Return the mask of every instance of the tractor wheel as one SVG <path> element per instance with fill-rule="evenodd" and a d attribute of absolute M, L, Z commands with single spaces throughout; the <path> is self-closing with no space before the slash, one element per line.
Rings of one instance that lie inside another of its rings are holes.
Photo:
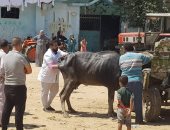
<path fill-rule="evenodd" d="M 149 90 L 143 92 L 143 113 L 145 121 L 149 122 L 154 121 L 159 118 L 161 109 L 161 98 L 159 90 L 156 88 L 152 88 L 148 89 Z"/>
<path fill-rule="evenodd" d="M 36 45 L 30 45 L 32 46 L 28 46 L 26 49 L 25 54 L 30 62 L 35 62 L 35 57 L 36 49 Z"/>

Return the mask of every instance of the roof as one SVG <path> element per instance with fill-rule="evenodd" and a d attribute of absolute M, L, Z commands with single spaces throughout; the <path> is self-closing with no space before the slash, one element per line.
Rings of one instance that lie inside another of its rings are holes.
<path fill-rule="evenodd" d="M 88 3 L 94 1 L 92 0 L 63 0 L 63 2 L 70 3 Z M 56 0 L 56 1 L 57 1 L 58 0 Z M 60 1 L 61 1 L 62 0 L 60 0 Z"/>
<path fill-rule="evenodd" d="M 101 1 L 99 0 L 65 0 L 62 2 L 73 5 L 74 6 L 90 6 L 96 3 L 97 2 Z"/>

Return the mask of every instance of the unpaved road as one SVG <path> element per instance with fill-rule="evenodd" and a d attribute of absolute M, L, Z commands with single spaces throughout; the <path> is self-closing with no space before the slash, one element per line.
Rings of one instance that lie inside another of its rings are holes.
<path fill-rule="evenodd" d="M 24 118 L 24 125 L 25 129 L 30 130 L 86 130 L 116 130 L 117 128 L 117 123 L 116 119 L 114 120 L 107 118 L 107 89 L 103 87 L 93 86 L 86 86 L 82 85 L 78 88 L 80 89 L 75 90 L 71 97 L 71 102 L 74 108 L 74 109 L 78 111 L 78 113 L 74 115 L 70 114 L 70 118 L 65 118 L 62 116 L 61 109 L 60 100 L 58 94 L 54 100 L 52 106 L 58 111 L 55 113 L 47 113 L 42 110 L 42 107 L 40 99 L 40 90 L 41 92 L 39 80 L 38 82 L 37 80 L 37 76 L 40 68 L 35 67 L 35 66 L 36 65 L 32 64 L 33 69 L 33 73 L 27 77 L 27 81 L 28 93 L 26 110 Z M 133 126 L 135 127 L 131 130 L 170 130 L 170 107 L 163 107 L 161 114 L 162 115 L 161 119 L 156 122 L 152 123 L 148 123 L 145 125 L 141 125 Z M 15 130 L 14 118 L 14 114 L 12 114 L 11 117 L 9 130 Z M 62 75 L 60 75 L 60 90 L 61 90 L 63 86 L 63 82 Z M 124 125 L 123 129 L 126 129 Z M 134 122 L 134 119 L 131 121 Z"/>

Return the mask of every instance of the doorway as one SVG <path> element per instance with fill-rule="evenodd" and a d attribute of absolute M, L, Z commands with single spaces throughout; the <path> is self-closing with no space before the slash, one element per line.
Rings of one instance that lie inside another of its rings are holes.
<path fill-rule="evenodd" d="M 105 50 L 113 50 L 115 45 L 117 45 L 118 34 L 120 33 L 120 16 L 102 15 L 81 15 L 80 20 L 80 33 L 79 35 L 80 41 L 82 37 L 85 37 L 88 43 L 87 45 L 88 51 L 95 52 Z"/>

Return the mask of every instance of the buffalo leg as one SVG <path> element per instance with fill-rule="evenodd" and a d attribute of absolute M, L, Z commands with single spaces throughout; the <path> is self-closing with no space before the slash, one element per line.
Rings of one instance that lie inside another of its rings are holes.
<path fill-rule="evenodd" d="M 64 86 L 61 92 L 60 93 L 61 105 L 62 111 L 65 117 L 68 117 L 67 113 L 65 109 L 65 99 L 66 101 L 65 96 L 65 91 L 67 91 L 66 87 L 70 86 L 69 85 L 69 82 L 65 82 L 64 85 Z"/>
<path fill-rule="evenodd" d="M 61 91 L 59 95 L 61 98 L 61 96 L 63 93 L 65 89 L 65 84 L 64 87 Z"/>
<path fill-rule="evenodd" d="M 115 90 L 114 89 L 110 87 L 109 89 L 108 87 L 108 116 L 111 117 L 115 116 L 116 114 L 115 112 L 114 114 L 113 108 L 114 94 Z"/>
<path fill-rule="evenodd" d="M 68 94 L 68 96 L 66 100 L 69 112 L 72 113 L 76 113 L 76 112 L 72 107 L 70 102 L 70 98 L 71 94 L 72 93 L 74 89 L 71 89 Z M 76 83 L 74 84 L 72 84 L 74 85 L 69 88 L 76 88 L 80 85 Z"/>
<path fill-rule="evenodd" d="M 72 81 L 67 81 L 69 82 L 65 83 L 64 88 L 65 88 L 61 94 L 60 96 L 61 100 L 61 104 L 62 110 L 64 117 L 69 117 L 68 113 L 66 111 L 65 106 L 65 102 L 66 100 L 69 96 L 73 88 L 71 88 L 73 83 L 75 82 Z"/>
<path fill-rule="evenodd" d="M 76 112 L 72 107 L 70 101 L 69 97 L 70 99 L 70 95 L 66 100 L 68 108 L 68 111 L 71 113 L 76 113 Z"/>

